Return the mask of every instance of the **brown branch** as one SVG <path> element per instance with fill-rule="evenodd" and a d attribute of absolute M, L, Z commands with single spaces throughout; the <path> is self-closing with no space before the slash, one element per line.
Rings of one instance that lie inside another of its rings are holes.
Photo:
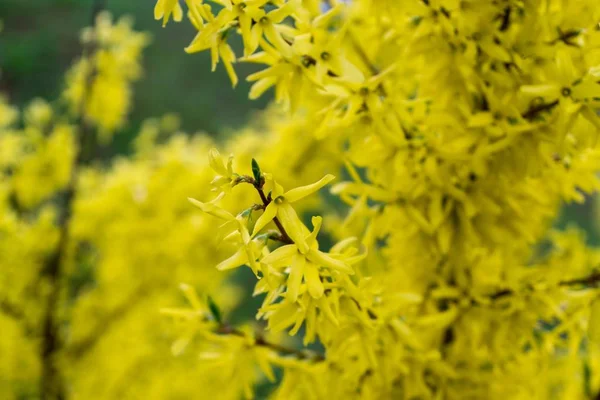
<path fill-rule="evenodd" d="M 277 227 L 280 232 L 281 236 L 277 240 L 287 244 L 292 244 L 294 243 L 287 233 L 285 229 L 278 218 L 274 217 L 273 221 Z M 261 184 L 261 187 L 257 187 L 255 184 L 255 188 L 256 188 L 263 202 L 265 209 L 271 203 L 272 199 L 266 197 Z"/>
<path fill-rule="evenodd" d="M 272 198 L 266 196 L 263 189 L 264 185 L 264 177 L 259 183 L 253 177 L 247 176 L 240 176 L 238 182 L 239 183 L 248 183 L 252 185 L 257 191 L 263 203 L 262 207 L 266 209 L 268 205 L 272 202 Z M 289 236 L 280 221 L 276 216 L 273 221 L 277 227 L 280 233 L 280 236 L 271 236 L 272 239 L 279 241 L 285 244 L 293 244 L 294 242 Z"/>
<path fill-rule="evenodd" d="M 85 164 L 88 154 L 84 149 L 92 150 L 88 144 L 93 136 L 93 130 L 85 121 L 85 105 L 93 80 L 94 70 L 87 78 L 82 100 L 79 118 L 79 131 L 74 160 L 72 161 L 70 178 L 66 188 L 57 196 L 62 199 L 57 223 L 59 227 L 59 238 L 57 246 L 48 258 L 42 271 L 42 275 L 50 284 L 50 290 L 46 300 L 42 328 L 41 349 L 40 353 L 42 368 L 40 382 L 40 396 L 42 400 L 59 400 L 67 397 L 64 381 L 56 359 L 58 352 L 63 348 L 63 340 L 60 333 L 59 318 L 57 314 L 62 288 L 61 282 L 63 275 L 62 264 L 67 251 L 70 234 L 70 226 L 76 194 L 76 189 L 79 173 L 79 167 Z M 91 22 L 94 26 L 97 15 L 105 8 L 106 0 L 94 0 L 91 15 Z M 83 57 L 88 56 L 93 50 L 90 44 L 86 44 L 83 49 Z"/>
<path fill-rule="evenodd" d="M 550 111 L 554 108 L 559 104 L 559 100 L 556 100 L 550 103 L 543 103 L 531 106 L 522 116 L 524 119 L 531 120 L 538 116 L 541 113 L 545 111 Z"/>
<path fill-rule="evenodd" d="M 262 336 L 258 335 L 255 340 L 255 344 L 256 346 L 268 348 L 284 355 L 291 355 L 296 357 L 301 360 L 317 362 L 324 361 L 326 357 L 322 354 L 306 349 L 298 349 L 289 347 L 276 343 L 271 342 L 267 340 Z M 242 337 L 248 337 L 245 333 L 234 328 L 226 324 L 223 324 L 214 332 L 220 335 L 230 335 Z"/>
<path fill-rule="evenodd" d="M 591 287 L 598 287 L 600 284 L 600 270 L 586 277 L 563 281 L 559 282 L 558 285 L 560 287 L 574 287 L 578 286 Z M 489 295 L 489 298 L 494 301 L 510 296 L 514 295 L 516 293 L 511 289 L 504 289 Z M 528 285 L 527 290 L 533 292 L 536 290 L 532 287 Z"/>

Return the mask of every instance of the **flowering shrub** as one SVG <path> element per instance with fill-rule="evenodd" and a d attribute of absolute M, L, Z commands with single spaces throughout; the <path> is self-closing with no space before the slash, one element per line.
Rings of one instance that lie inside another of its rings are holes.
<path fill-rule="evenodd" d="M 208 152 L 217 196 L 192 200 L 232 246 L 231 256 L 215 266 L 222 271 L 247 265 L 257 278 L 254 294 L 264 297 L 255 317 L 267 321 L 267 334 L 282 332 L 302 336 L 304 347 L 287 347 L 260 330 L 232 327 L 213 300 L 203 302 L 186 287 L 190 309 L 167 310 L 201 336 L 203 368 L 223 371 L 223 380 L 214 380 L 214 392 L 249 397 L 262 376 L 277 382 L 272 398 L 474 398 L 590 398 L 600 391 L 598 320 L 599 316 L 600 252 L 587 247 L 581 234 L 572 229 L 559 233 L 548 229 L 562 202 L 580 201 L 598 188 L 600 108 L 600 8 L 592 1 L 487 1 L 429 0 L 393 1 L 243 0 L 185 1 L 186 10 L 177 0 L 158 0 L 155 9 L 156 19 L 181 21 L 185 13 L 197 32 L 186 52 L 210 50 L 214 68 L 222 61 L 235 87 L 237 62 L 257 63 L 266 67 L 246 78 L 253 83 L 249 96 L 255 99 L 273 87 L 276 100 L 287 113 L 287 124 L 305 126 L 295 139 L 318 152 L 327 147 L 332 164 L 320 174 L 336 173 L 341 179 L 328 175 L 306 187 L 303 179 L 283 187 L 279 180 L 290 178 L 286 159 L 265 169 L 258 153 L 250 165 L 223 159 L 215 149 Z M 344 216 L 325 198 L 308 225 L 295 206 L 331 182 L 330 191 L 349 207 Z M 227 199 L 247 185 L 257 193 L 234 206 Z M 229 42 L 237 33 L 243 42 L 243 55 L 236 55 Z M 264 146 L 264 153 L 275 155 L 278 150 Z M 280 382 L 272 370 L 283 370 Z"/>
<path fill-rule="evenodd" d="M 587 246 L 584 234 L 575 228 L 556 231 L 550 227 L 563 203 L 582 202 L 597 189 L 600 164 L 600 9 L 594 1 L 536 0 L 329 0 L 158 0 L 153 14 L 164 25 L 187 18 L 197 32 L 186 52 L 211 51 L 213 69 L 222 63 L 235 87 L 237 62 L 255 63 L 263 68 L 246 78 L 253 83 L 249 95 L 253 100 L 273 88 L 276 103 L 245 128 L 218 144 L 205 135 L 186 136 L 173 115 L 147 120 L 138 135 L 133 154 L 105 165 L 96 154 L 127 122 L 134 83 L 142 78 L 141 53 L 150 38 L 132 30 L 129 19 L 113 22 L 108 14 L 98 13 L 93 27 L 82 31 L 83 55 L 66 74 L 63 95 L 53 103 L 36 98 L 23 112 L 0 102 L 0 397 L 57 399 L 202 398 L 236 399 L 268 396 L 274 399 L 334 398 L 387 399 L 591 399 L 600 396 L 600 251 Z M 259 301 L 255 323 L 239 318 L 247 276 Z M 244 49 L 236 53 L 236 34 Z"/>

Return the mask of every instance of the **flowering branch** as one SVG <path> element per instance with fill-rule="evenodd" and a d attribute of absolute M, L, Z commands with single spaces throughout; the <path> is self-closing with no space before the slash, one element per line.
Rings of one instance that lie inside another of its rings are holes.
<path fill-rule="evenodd" d="M 258 335 L 255 339 L 255 346 L 264 347 L 275 351 L 284 355 L 290 355 L 294 356 L 300 360 L 303 360 L 317 362 L 325 361 L 325 357 L 323 354 L 306 349 L 298 349 L 289 347 L 276 343 L 270 342 L 261 335 Z M 248 337 L 245 333 L 227 324 L 223 323 L 217 329 L 215 333 L 222 335 L 231 335 L 241 337 Z"/>
<path fill-rule="evenodd" d="M 586 288 L 598 287 L 600 284 L 600 271 L 598 271 L 586 277 L 563 281 L 559 282 L 558 285 L 560 287 L 569 287 L 567 288 L 582 286 Z M 489 298 L 494 301 L 516 294 L 513 290 L 509 289 L 505 289 L 492 294 Z M 526 288 L 530 291 L 534 292 L 536 290 L 531 285 Z"/>

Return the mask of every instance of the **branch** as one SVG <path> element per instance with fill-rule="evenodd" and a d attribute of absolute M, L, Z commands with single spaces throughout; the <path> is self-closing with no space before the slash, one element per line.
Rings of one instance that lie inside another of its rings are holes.
<path fill-rule="evenodd" d="M 558 285 L 560 287 L 565 287 L 570 288 L 579 286 L 583 286 L 586 288 L 597 288 L 600 284 L 600 270 L 586 277 L 563 281 L 559 282 Z M 489 295 L 489 298 L 494 301 L 510 296 L 514 295 L 516 293 L 511 289 L 504 289 Z M 535 290 L 533 287 L 529 286 L 526 288 L 530 291 L 534 292 Z"/>
<path fill-rule="evenodd" d="M 273 221 L 277 227 L 280 232 L 280 237 L 276 239 L 287 244 L 292 244 L 294 243 L 285 230 L 285 229 L 277 217 L 274 217 Z M 265 208 L 269 205 L 272 199 L 266 197 L 262 188 L 255 185 L 255 189 L 256 188 L 260 196 L 262 201 Z"/>
<path fill-rule="evenodd" d="M 42 369 L 40 383 L 40 398 L 53 400 L 66 398 L 66 391 L 62 376 L 56 361 L 56 356 L 63 346 L 62 340 L 59 329 L 59 318 L 57 314 L 62 287 L 60 283 L 63 274 L 62 267 L 63 260 L 67 251 L 70 233 L 70 226 L 76 194 L 76 189 L 79 173 L 79 168 L 85 163 L 87 155 L 83 148 L 91 150 L 91 146 L 87 146 L 93 136 L 92 128 L 85 122 L 85 105 L 93 80 L 94 70 L 88 76 L 84 89 L 79 120 L 79 132 L 74 159 L 71 166 L 71 174 L 67 186 L 62 193 L 58 195 L 62 200 L 57 223 L 59 227 L 59 238 L 57 247 L 47 259 L 41 275 L 50 282 L 50 291 L 47 298 L 42 325 L 41 354 Z M 94 0 L 91 15 L 91 21 L 93 26 L 99 13 L 104 9 L 106 0 Z M 86 44 L 82 52 L 85 58 L 93 49 L 91 44 Z"/>
<path fill-rule="evenodd" d="M 559 104 L 559 100 L 556 100 L 550 103 L 543 103 L 535 105 L 530 106 L 530 107 L 522 116 L 524 119 L 531 120 L 538 116 L 541 113 L 545 111 L 550 111 L 554 108 Z"/>
<path fill-rule="evenodd" d="M 265 209 L 271 203 L 272 199 L 266 196 L 263 189 L 264 185 L 264 178 L 261 178 L 260 182 L 252 177 L 248 176 L 241 176 L 239 179 L 239 183 L 248 183 L 252 185 L 257 191 L 260 197 L 263 204 L 262 207 Z M 285 244 L 292 244 L 294 243 L 287 233 L 285 229 L 278 218 L 276 216 L 273 221 L 277 227 L 280 233 L 280 236 L 272 236 L 271 238 L 279 241 Z"/>
<path fill-rule="evenodd" d="M 292 355 L 301 360 L 316 362 L 325 361 L 325 355 L 306 349 L 297 349 L 284 346 L 280 344 L 271 342 L 267 340 L 262 336 L 256 336 L 255 344 L 256 346 L 268 348 L 284 355 Z M 226 324 L 223 324 L 214 332 L 221 335 L 230 335 L 242 337 L 248 337 L 245 333 L 234 328 Z"/>

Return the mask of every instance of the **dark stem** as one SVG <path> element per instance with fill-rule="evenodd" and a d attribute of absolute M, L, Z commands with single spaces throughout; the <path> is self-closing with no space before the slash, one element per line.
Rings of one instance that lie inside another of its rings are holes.
<path fill-rule="evenodd" d="M 512 10 L 511 6 L 507 6 L 504 10 L 503 14 L 502 15 L 502 22 L 500 27 L 499 30 L 503 32 L 507 30 L 510 26 L 511 20 L 511 14 Z"/>
<path fill-rule="evenodd" d="M 324 355 L 316 352 L 304 349 L 298 349 L 287 347 L 277 343 L 270 342 L 260 335 L 255 338 L 255 344 L 256 346 L 268 348 L 284 355 L 291 355 L 301 360 L 311 361 L 315 362 L 324 361 L 325 359 Z M 234 328 L 226 324 L 222 324 L 215 333 L 223 335 L 232 335 L 242 337 L 248 337 L 245 333 Z"/>
<path fill-rule="evenodd" d="M 545 111 L 550 111 L 559 104 L 559 100 L 556 100 L 550 103 L 544 103 L 536 105 L 531 106 L 522 116 L 527 120 L 531 120 L 538 116 L 541 113 Z"/>
<path fill-rule="evenodd" d="M 79 173 L 79 167 L 85 164 L 91 155 L 94 132 L 90 126 L 86 124 L 84 115 L 85 105 L 93 79 L 94 72 L 91 72 L 86 82 L 78 124 L 80 128 L 77 137 L 76 154 L 72 163 L 69 181 L 66 188 L 58 196 L 61 200 L 57 224 L 59 228 L 59 237 L 57 246 L 47 259 L 41 275 L 49 282 L 50 286 L 46 301 L 42 326 L 41 348 L 40 352 L 41 359 L 40 398 L 44 400 L 61 400 L 67 397 L 63 376 L 58 365 L 57 356 L 63 346 L 63 339 L 60 332 L 60 322 L 58 311 L 62 289 L 61 282 L 63 275 L 62 265 L 68 245 L 70 233 L 70 224 L 73 212 L 73 206 L 76 196 L 76 189 Z M 91 21 L 94 26 L 97 15 L 104 9 L 106 0 L 94 0 L 91 16 Z M 85 45 L 82 52 L 84 57 L 88 56 L 93 50 L 90 45 Z"/>
<path fill-rule="evenodd" d="M 258 193 L 265 209 L 271 203 L 272 199 L 268 198 L 265 194 L 263 189 L 264 183 L 264 178 L 258 183 L 253 177 L 244 177 L 244 182 L 250 183 L 254 186 Z M 275 239 L 283 243 L 288 244 L 293 244 L 294 242 L 289 236 L 281 223 L 276 216 L 273 221 L 277 227 L 280 232 L 280 237 L 272 237 Z"/>
<path fill-rule="evenodd" d="M 564 281 L 559 282 L 558 285 L 560 287 L 573 287 L 577 286 L 592 287 L 597 287 L 600 283 L 600 271 L 592 274 L 586 277 L 580 278 Z M 505 289 L 494 293 L 488 297 L 492 300 L 497 300 L 516 294 L 513 290 L 509 289 Z M 527 289 L 532 292 L 536 290 L 532 287 L 530 285 Z"/>

